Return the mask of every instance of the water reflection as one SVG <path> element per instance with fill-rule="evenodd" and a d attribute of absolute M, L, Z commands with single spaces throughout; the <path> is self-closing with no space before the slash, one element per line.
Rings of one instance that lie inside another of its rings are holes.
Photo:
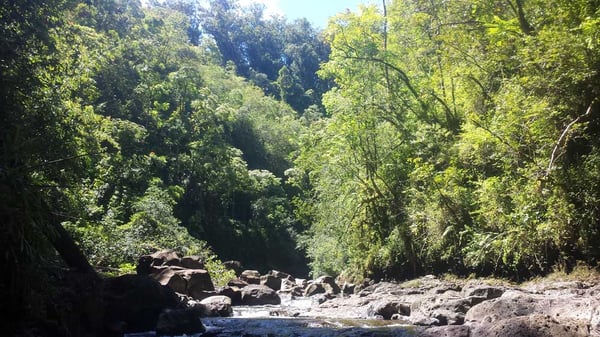
<path fill-rule="evenodd" d="M 331 337 L 335 336 L 356 337 L 394 337 L 415 336 L 414 327 L 389 321 L 349 319 L 327 319 L 305 318 L 244 318 L 234 317 L 232 318 L 212 318 L 202 320 L 208 329 L 205 335 L 219 337 L 243 336 L 248 337 L 310 337 L 314 336 Z"/>

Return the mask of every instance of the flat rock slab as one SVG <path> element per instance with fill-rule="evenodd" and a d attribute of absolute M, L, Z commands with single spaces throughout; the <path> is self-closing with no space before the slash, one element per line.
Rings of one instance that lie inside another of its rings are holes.
<path fill-rule="evenodd" d="M 484 337 L 581 337 L 590 336 L 588 329 L 577 322 L 560 322 L 547 315 L 531 315 L 529 316 L 515 317 L 480 326 L 472 329 L 471 336 Z"/>

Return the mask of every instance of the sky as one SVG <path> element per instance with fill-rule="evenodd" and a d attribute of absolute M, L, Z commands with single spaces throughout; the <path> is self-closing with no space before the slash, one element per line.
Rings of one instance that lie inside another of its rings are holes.
<path fill-rule="evenodd" d="M 306 18 L 315 26 L 321 28 L 325 28 L 329 17 L 333 16 L 348 9 L 356 13 L 360 3 L 366 4 L 379 3 L 374 0 L 241 0 L 240 4 L 245 5 L 254 2 L 265 4 L 267 15 L 274 14 L 285 15 L 289 22 L 299 18 Z"/>

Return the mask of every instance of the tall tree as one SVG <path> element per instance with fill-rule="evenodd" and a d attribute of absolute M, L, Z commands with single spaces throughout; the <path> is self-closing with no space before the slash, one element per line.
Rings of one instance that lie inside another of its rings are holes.
<path fill-rule="evenodd" d="M 297 168 L 304 170 L 312 191 L 301 204 L 300 214 L 313 224 L 305 242 L 315 270 L 340 272 L 349 266 L 355 273 L 366 275 L 380 273 L 402 278 L 414 272 L 409 266 L 419 266 L 424 271 L 493 272 L 517 278 L 550 269 L 556 263 L 570 266 L 579 258 L 595 264 L 599 257 L 589 238 L 597 238 L 599 198 L 590 186 L 597 186 L 597 149 L 598 73 L 597 24 L 598 3 L 553 1 L 551 8 L 536 2 L 504 1 L 462 3 L 454 2 L 408 0 L 387 2 L 383 13 L 375 7 L 362 7 L 359 13 L 339 14 L 325 31 L 333 50 L 320 74 L 334 78 L 337 88 L 327 93 L 324 102 L 332 119 L 314 125 L 297 160 Z M 337 219 L 332 219 L 327 204 L 338 204 Z M 362 251 L 368 261 L 352 258 L 353 251 Z M 354 228 L 361 228 L 363 236 L 350 236 Z M 306 180 L 297 180 L 306 188 Z"/>
<path fill-rule="evenodd" d="M 213 38 L 222 56 L 222 63 L 232 62 L 236 67 L 237 73 L 245 77 L 264 90 L 267 95 L 278 97 L 292 106 L 297 112 L 302 113 L 311 105 L 320 105 L 320 97 L 330 86 L 329 81 L 321 79 L 315 75 L 321 63 L 326 62 L 329 52 L 328 47 L 317 30 L 306 20 L 301 19 L 289 24 L 283 17 L 278 16 L 267 18 L 264 5 L 255 4 L 243 9 L 238 1 L 210 0 L 208 7 L 200 11 L 198 28 L 203 34 Z M 290 82 L 282 91 L 281 82 Z M 278 79 L 283 70 L 283 79 Z"/>

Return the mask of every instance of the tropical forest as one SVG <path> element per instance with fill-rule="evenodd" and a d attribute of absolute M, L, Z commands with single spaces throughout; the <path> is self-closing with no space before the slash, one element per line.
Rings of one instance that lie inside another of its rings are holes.
<path fill-rule="evenodd" d="M 168 249 L 184 256 L 200 256 L 215 285 L 225 285 L 235 274 L 222 263 L 239 260 L 247 270 L 280 270 L 305 279 L 326 275 L 354 282 L 365 280 L 403 281 L 427 275 L 499 277 L 515 282 L 581 266 L 597 269 L 600 261 L 600 0 L 383 0 L 339 13 L 322 29 L 303 19 L 290 20 L 282 15 L 267 15 L 263 4 L 244 5 L 237 0 L 50 0 L 0 0 L 0 305 L 5 333 L 17 333 L 64 309 L 43 304 L 59 290 L 67 270 L 107 277 L 135 273 L 139 257 Z"/>

